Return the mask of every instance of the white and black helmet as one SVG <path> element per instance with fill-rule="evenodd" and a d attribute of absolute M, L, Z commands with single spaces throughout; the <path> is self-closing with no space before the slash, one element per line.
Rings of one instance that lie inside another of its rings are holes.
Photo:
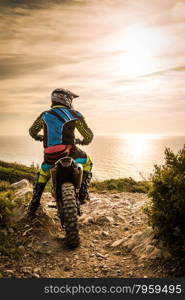
<path fill-rule="evenodd" d="M 57 104 L 62 104 L 71 109 L 72 107 L 72 103 L 73 99 L 79 97 L 79 96 L 66 89 L 58 88 L 54 90 L 53 91 L 51 95 L 51 97 L 52 105 Z"/>

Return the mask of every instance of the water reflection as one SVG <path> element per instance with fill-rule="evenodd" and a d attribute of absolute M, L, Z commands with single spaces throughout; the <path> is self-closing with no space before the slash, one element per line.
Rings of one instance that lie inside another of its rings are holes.
<path fill-rule="evenodd" d="M 124 177 L 128 177 L 130 176 L 140 181 L 143 177 L 148 178 L 149 174 L 152 172 L 154 164 L 161 164 L 164 160 L 164 153 L 165 147 L 169 147 L 176 152 L 184 146 L 185 137 L 161 137 L 142 135 L 133 135 L 131 136 L 121 136 L 117 137 L 113 136 L 97 136 L 89 146 L 81 148 L 84 150 L 90 155 L 94 163 L 93 170 L 94 179 L 99 179 L 97 180 Z M 15 161 L 29 165 L 33 162 L 41 164 L 43 158 L 43 153 L 42 144 L 35 141 L 28 137 L 0 137 L 0 159 L 6 161 Z"/>
<path fill-rule="evenodd" d="M 151 150 L 152 144 L 151 139 L 153 139 L 143 135 L 135 135 L 128 137 L 129 138 L 122 139 L 122 147 L 126 148 L 128 153 L 128 154 L 133 161 L 143 161 L 148 155 Z"/>

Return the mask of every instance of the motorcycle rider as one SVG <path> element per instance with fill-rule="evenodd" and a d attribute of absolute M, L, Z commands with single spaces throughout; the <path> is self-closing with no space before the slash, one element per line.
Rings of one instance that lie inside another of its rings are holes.
<path fill-rule="evenodd" d="M 80 97 L 67 89 L 57 88 L 51 93 L 51 109 L 42 113 L 34 122 L 29 130 L 29 134 L 37 141 L 43 141 L 44 149 L 44 160 L 38 173 L 36 174 L 33 191 L 33 196 L 28 207 L 27 215 L 31 217 L 35 216 L 36 211 L 40 204 L 40 200 L 45 187 L 50 177 L 50 170 L 58 159 L 65 156 L 70 156 L 77 162 L 83 164 L 83 178 L 81 187 L 79 193 L 79 200 L 82 205 L 88 197 L 88 189 L 92 175 L 91 171 L 92 167 L 92 163 L 90 157 L 83 151 L 74 144 L 88 145 L 93 140 L 93 134 L 91 130 L 87 125 L 83 115 L 77 111 L 75 111 L 72 104 L 74 98 Z M 82 136 L 84 140 L 75 139 L 75 133 L 74 135 L 75 127 Z M 43 135 L 38 134 L 43 128 Z"/>

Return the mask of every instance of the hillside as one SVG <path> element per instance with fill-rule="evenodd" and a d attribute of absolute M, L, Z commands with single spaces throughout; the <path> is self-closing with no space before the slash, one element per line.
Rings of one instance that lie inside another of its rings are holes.
<path fill-rule="evenodd" d="M 102 193 L 91 193 L 91 200 L 82 206 L 83 215 L 79 218 L 81 243 L 79 247 L 73 251 L 66 248 L 64 240 L 64 232 L 60 227 L 58 218 L 56 212 L 54 200 L 49 192 L 43 194 L 42 201 L 42 208 L 39 209 L 38 215 L 33 223 L 29 223 L 23 218 L 26 205 L 22 205 L 19 209 L 14 211 L 13 220 L 12 225 L 7 228 L 0 228 L 1 248 L 0 271 L 1 277 L 51 277 L 55 278 L 60 277 L 143 277 L 157 277 L 180 276 L 182 272 L 171 258 L 168 252 L 155 242 L 151 228 L 147 224 L 147 220 L 142 208 L 149 200 L 146 194 L 142 193 L 130 193 L 126 192 L 112 193 L 103 191 Z M 24 181 L 23 187 L 19 184 L 15 196 L 23 199 L 31 194 L 31 188 L 28 182 Z"/>
<path fill-rule="evenodd" d="M 0 180 L 3 181 L 7 181 L 11 183 L 13 183 L 25 178 L 32 182 L 33 182 L 35 172 L 36 172 L 38 168 L 33 165 L 29 167 L 22 164 L 5 162 L 0 160 Z"/>

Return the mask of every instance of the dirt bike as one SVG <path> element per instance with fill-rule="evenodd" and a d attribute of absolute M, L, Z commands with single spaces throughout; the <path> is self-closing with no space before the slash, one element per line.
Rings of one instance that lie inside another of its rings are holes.
<path fill-rule="evenodd" d="M 78 246 L 80 241 L 79 234 L 78 216 L 81 215 L 80 208 L 80 204 L 78 196 L 80 187 L 82 182 L 83 172 L 83 168 L 81 164 L 75 162 L 74 158 L 68 157 L 63 157 L 56 162 L 54 167 L 51 171 L 52 180 L 53 184 L 54 192 L 58 214 L 60 219 L 62 228 L 64 228 L 65 232 L 66 245 L 70 248 L 74 248 Z"/>

